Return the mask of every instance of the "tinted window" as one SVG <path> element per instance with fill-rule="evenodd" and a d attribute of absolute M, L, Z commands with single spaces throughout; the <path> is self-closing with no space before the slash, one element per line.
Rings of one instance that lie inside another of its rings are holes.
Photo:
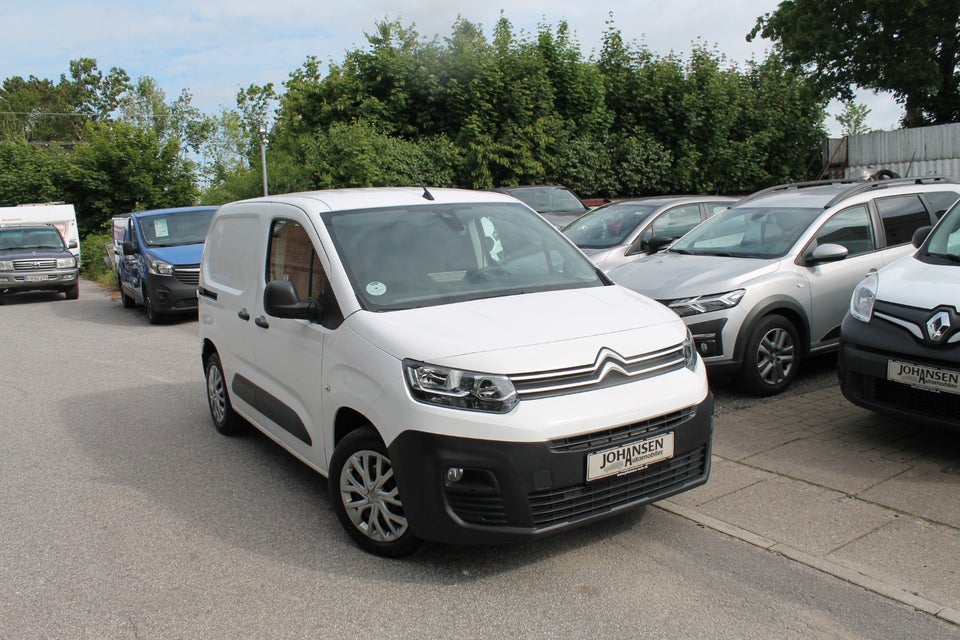
<path fill-rule="evenodd" d="M 940 192 L 926 192 L 924 195 L 930 204 L 933 212 L 938 219 L 942 216 L 959 197 L 957 193 L 953 191 L 944 191 Z"/>
<path fill-rule="evenodd" d="M 911 242 L 914 231 L 923 226 L 931 224 L 930 217 L 918 194 L 877 198 L 876 203 L 880 213 L 885 234 L 887 247 Z"/>
<path fill-rule="evenodd" d="M 837 213 L 828 220 L 817 233 L 816 238 L 818 244 L 831 243 L 841 245 L 847 248 L 850 256 L 872 251 L 876 248 L 867 208 L 862 204 Z"/>
<path fill-rule="evenodd" d="M 656 209 L 656 205 L 626 202 L 607 205 L 591 211 L 564 228 L 563 232 L 578 246 L 584 248 L 607 248 L 622 244 L 638 226 L 646 221 L 650 213 Z"/>

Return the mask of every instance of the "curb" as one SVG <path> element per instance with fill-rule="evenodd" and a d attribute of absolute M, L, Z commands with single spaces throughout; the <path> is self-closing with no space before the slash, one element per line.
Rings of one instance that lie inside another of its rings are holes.
<path fill-rule="evenodd" d="M 776 553 L 794 561 L 870 591 L 920 611 L 934 616 L 949 623 L 960 626 L 960 611 L 943 605 L 865 575 L 819 557 L 814 556 L 796 549 L 680 505 L 667 501 L 662 501 L 652 505 L 658 508 L 754 546 Z"/>

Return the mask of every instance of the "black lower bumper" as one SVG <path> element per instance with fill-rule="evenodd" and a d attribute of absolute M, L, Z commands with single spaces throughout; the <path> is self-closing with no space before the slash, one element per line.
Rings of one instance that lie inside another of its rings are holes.
<path fill-rule="evenodd" d="M 164 314 L 185 313 L 194 312 L 198 309 L 197 290 L 197 284 L 185 284 L 170 276 L 162 276 L 152 275 L 146 285 L 155 311 Z"/>
<path fill-rule="evenodd" d="M 710 472 L 713 402 L 712 394 L 699 406 L 635 425 L 604 431 L 591 439 L 563 440 L 535 443 L 511 443 L 444 436 L 415 431 L 404 432 L 389 447 L 400 495 L 412 532 L 420 538 L 442 542 L 471 544 L 516 541 L 538 537 L 605 518 L 633 507 L 663 499 L 705 483 Z M 632 473 L 586 482 L 587 455 L 673 431 L 674 435 L 674 457 Z M 462 470 L 462 477 L 454 481 L 448 476 L 450 468 Z"/>

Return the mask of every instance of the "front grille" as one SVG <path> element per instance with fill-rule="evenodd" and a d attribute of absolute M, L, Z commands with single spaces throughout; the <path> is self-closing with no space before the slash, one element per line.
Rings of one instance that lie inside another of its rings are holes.
<path fill-rule="evenodd" d="M 691 407 L 676 412 L 628 425 L 550 441 L 548 445 L 550 451 L 556 453 L 586 451 L 605 449 L 614 446 L 618 443 L 633 440 L 660 429 L 667 430 L 673 429 L 695 415 L 695 408 Z"/>
<path fill-rule="evenodd" d="M 960 413 L 960 395 L 946 392 L 932 392 L 879 378 L 867 376 L 862 379 L 860 387 L 863 398 L 880 406 L 886 406 L 893 410 L 905 410 L 933 417 L 955 421 Z"/>
<path fill-rule="evenodd" d="M 451 510 L 462 520 L 467 523 L 492 526 L 507 525 L 509 521 L 502 496 L 498 493 L 459 493 L 446 489 L 446 498 Z"/>
<path fill-rule="evenodd" d="M 57 267 L 57 263 L 56 259 L 46 259 L 42 260 L 18 260 L 13 262 L 14 271 L 32 271 L 55 270 Z"/>
<path fill-rule="evenodd" d="M 654 499 L 706 474 L 707 448 L 702 447 L 692 452 L 654 465 L 647 469 L 620 477 L 615 477 L 570 487 L 529 494 L 534 527 L 545 527 L 559 523 L 573 521 L 608 512 L 619 507 L 643 500 Z"/>
<path fill-rule="evenodd" d="M 521 374 L 513 374 L 509 376 L 521 398 L 528 399 L 538 398 L 584 391 L 601 387 L 618 385 L 663 374 L 672 371 L 681 369 L 686 365 L 682 343 L 658 351 L 625 357 L 609 349 L 601 349 L 593 363 L 568 368 Z"/>
<path fill-rule="evenodd" d="M 196 266 L 176 267 L 174 271 L 174 278 L 180 283 L 191 286 L 195 286 L 199 284 L 199 265 Z"/>

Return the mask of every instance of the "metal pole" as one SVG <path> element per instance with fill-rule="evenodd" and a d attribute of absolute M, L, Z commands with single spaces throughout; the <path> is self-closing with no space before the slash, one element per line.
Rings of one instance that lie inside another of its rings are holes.
<path fill-rule="evenodd" d="M 268 182 L 266 156 L 267 130 L 267 123 L 261 123 L 259 128 L 262 174 L 263 192 L 264 197 L 268 195 Z"/>

